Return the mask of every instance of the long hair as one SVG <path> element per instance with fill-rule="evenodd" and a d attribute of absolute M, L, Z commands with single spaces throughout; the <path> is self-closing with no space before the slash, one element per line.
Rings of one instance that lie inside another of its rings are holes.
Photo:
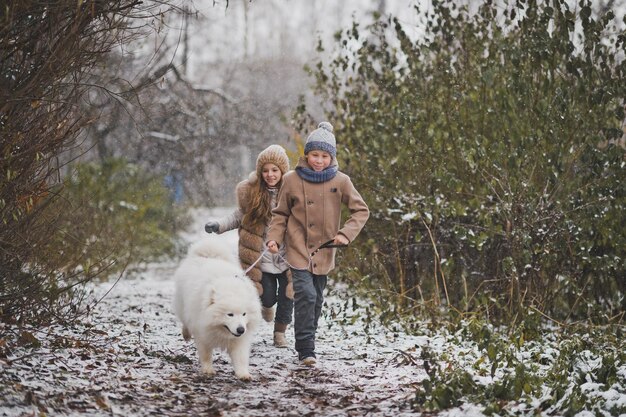
<path fill-rule="evenodd" d="M 270 222 L 272 214 L 271 213 L 271 196 L 266 184 L 261 175 L 257 180 L 256 184 L 251 190 L 249 197 L 249 203 L 247 211 L 243 216 L 242 221 L 243 223 L 251 226 L 260 225 L 264 226 Z M 282 185 L 282 175 L 280 180 L 277 185 L 278 190 Z"/>

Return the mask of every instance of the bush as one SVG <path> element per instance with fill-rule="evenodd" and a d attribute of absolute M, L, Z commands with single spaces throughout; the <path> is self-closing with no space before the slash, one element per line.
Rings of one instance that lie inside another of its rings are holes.
<path fill-rule="evenodd" d="M 48 1 L 8 0 L 0 7 L 0 71 L 2 82 L 0 96 L 0 318 L 7 319 L 23 318 L 22 314 L 33 316 L 43 308 L 55 310 L 74 303 L 73 299 L 60 300 L 60 294 L 69 295 L 64 288 L 90 275 L 85 270 L 73 276 L 67 272 L 77 265 L 76 255 L 82 251 L 79 240 L 75 240 L 73 248 L 67 245 L 63 248 L 74 257 L 63 263 L 57 252 L 48 260 L 42 250 L 51 246 L 50 239 L 56 242 L 64 238 L 56 236 L 58 230 L 64 231 L 66 226 L 44 221 L 59 217 L 66 221 L 68 202 L 54 201 L 61 193 L 61 171 L 66 171 L 67 151 L 75 149 L 76 139 L 87 126 L 96 124 L 103 112 L 94 102 L 95 94 L 105 91 L 117 100 L 127 100 L 139 90 L 125 81 L 122 95 L 114 94 L 109 81 L 102 85 L 94 76 L 101 65 L 110 65 L 110 52 L 136 38 L 157 29 L 150 25 L 156 13 L 164 18 L 179 2 L 144 2 L 136 0 L 114 0 L 92 1 L 60 0 Z M 86 248 L 82 258 L 83 266 L 93 272 L 93 265 L 86 261 L 90 249 Z M 60 271 L 42 269 L 46 263 L 59 265 Z M 72 202 L 71 210 L 77 210 L 76 202 Z"/>
<path fill-rule="evenodd" d="M 412 405 L 415 410 L 421 412 L 439 411 L 470 403 L 479 405 L 485 415 L 560 415 L 571 416 L 586 410 L 596 415 L 619 415 L 626 410 L 623 403 L 618 400 L 626 379 L 623 372 L 626 364 L 626 354 L 622 348 L 624 341 L 618 326 L 603 328 L 544 328 L 539 338 L 530 338 L 525 326 L 512 327 L 504 331 L 475 318 L 461 321 L 447 329 L 438 329 L 438 334 L 430 336 L 441 337 L 445 340 L 435 348 L 423 347 L 421 355 L 428 376 L 417 389 Z"/>
<path fill-rule="evenodd" d="M 328 100 L 327 117 L 335 123 L 340 165 L 352 178 L 373 212 L 355 251 L 341 262 L 355 265 L 348 278 L 397 293 L 397 305 L 406 312 L 443 303 L 454 310 L 483 312 L 493 318 L 515 319 L 530 306 L 559 318 L 592 317 L 603 321 L 622 314 L 626 305 L 626 235 L 621 224 L 626 224 L 626 173 L 622 126 L 626 93 L 625 35 L 617 29 L 613 10 L 595 17 L 587 0 L 572 11 L 564 0 L 546 3 L 520 2 L 504 7 L 485 1 L 474 14 L 450 1 L 435 2 L 424 16 L 426 31 L 421 41 L 411 40 L 397 19 L 377 22 L 363 34 L 357 24 L 337 36 L 343 49 L 327 67 L 320 62 L 315 71 L 319 94 Z M 389 305 L 387 294 L 382 295 L 380 305 Z"/>
<path fill-rule="evenodd" d="M 175 233 L 180 222 L 175 208 L 170 200 L 169 193 L 160 179 L 148 176 L 137 167 L 117 158 L 100 164 L 79 164 L 65 180 L 64 187 L 58 190 L 59 195 L 52 198 L 48 204 L 44 203 L 34 221 L 43 225 L 54 224 L 58 227 L 44 244 L 38 244 L 31 262 L 21 270 L 20 275 L 5 280 L 0 306 L 3 320 L 48 320 L 75 312 L 82 299 L 80 295 L 81 285 L 98 277 L 106 278 L 113 274 L 119 274 L 131 265 L 135 267 L 142 261 L 149 261 L 173 254 L 176 249 Z"/>

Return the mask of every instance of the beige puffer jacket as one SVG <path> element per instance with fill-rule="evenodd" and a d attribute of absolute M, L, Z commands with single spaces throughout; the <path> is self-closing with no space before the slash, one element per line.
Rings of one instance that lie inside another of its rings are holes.
<path fill-rule="evenodd" d="M 247 274 L 253 281 L 260 296 L 264 292 L 261 283 L 262 276 L 261 265 L 264 260 L 259 260 L 261 254 L 265 248 L 265 237 L 268 225 L 263 223 L 249 224 L 245 224 L 243 220 L 244 215 L 249 209 L 251 194 L 257 185 L 258 178 L 256 172 L 252 172 L 247 180 L 242 181 L 236 186 L 236 190 L 238 209 L 228 217 L 218 222 L 220 226 L 218 232 L 220 234 L 238 227 L 239 239 L 238 245 L 240 264 L 245 271 L 258 260 L 254 266 Z M 288 281 L 287 294 L 289 298 L 293 299 L 293 289 L 291 273 L 286 264 L 278 255 L 274 255 L 273 260 L 278 269 L 283 270 L 287 270 Z M 272 202 L 273 208 L 276 204 L 276 196 Z M 283 250 L 281 256 L 285 256 Z"/>

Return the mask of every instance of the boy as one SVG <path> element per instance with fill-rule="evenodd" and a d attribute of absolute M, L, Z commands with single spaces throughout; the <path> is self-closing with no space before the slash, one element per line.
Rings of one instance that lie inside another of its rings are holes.
<path fill-rule="evenodd" d="M 320 245 L 332 239 L 335 245 L 346 245 L 355 239 L 369 217 L 368 207 L 346 174 L 339 172 L 336 157 L 336 143 L 331 123 L 322 122 L 307 138 L 303 157 L 301 157 L 295 170 L 285 174 L 277 207 L 272 212 L 272 218 L 267 235 L 267 247 L 274 254 L 283 243 L 286 247 L 286 258 L 292 270 L 295 297 L 294 314 L 295 347 L 302 364 L 313 367 L 316 363 L 315 346 L 315 336 L 323 302 L 323 294 L 327 281 L 327 275 L 335 266 L 335 249 L 323 249 L 311 255 Z M 342 203 L 351 213 L 344 225 L 340 228 Z"/>

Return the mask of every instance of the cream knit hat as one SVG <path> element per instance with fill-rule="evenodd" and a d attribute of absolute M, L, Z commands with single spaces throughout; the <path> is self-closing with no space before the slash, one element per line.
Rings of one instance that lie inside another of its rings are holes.
<path fill-rule="evenodd" d="M 285 150 L 282 146 L 278 145 L 271 145 L 260 152 L 257 158 L 256 165 L 256 172 L 258 177 L 260 178 L 262 169 L 265 164 L 270 163 L 275 164 L 281 171 L 284 175 L 289 169 L 289 160 Z"/>

